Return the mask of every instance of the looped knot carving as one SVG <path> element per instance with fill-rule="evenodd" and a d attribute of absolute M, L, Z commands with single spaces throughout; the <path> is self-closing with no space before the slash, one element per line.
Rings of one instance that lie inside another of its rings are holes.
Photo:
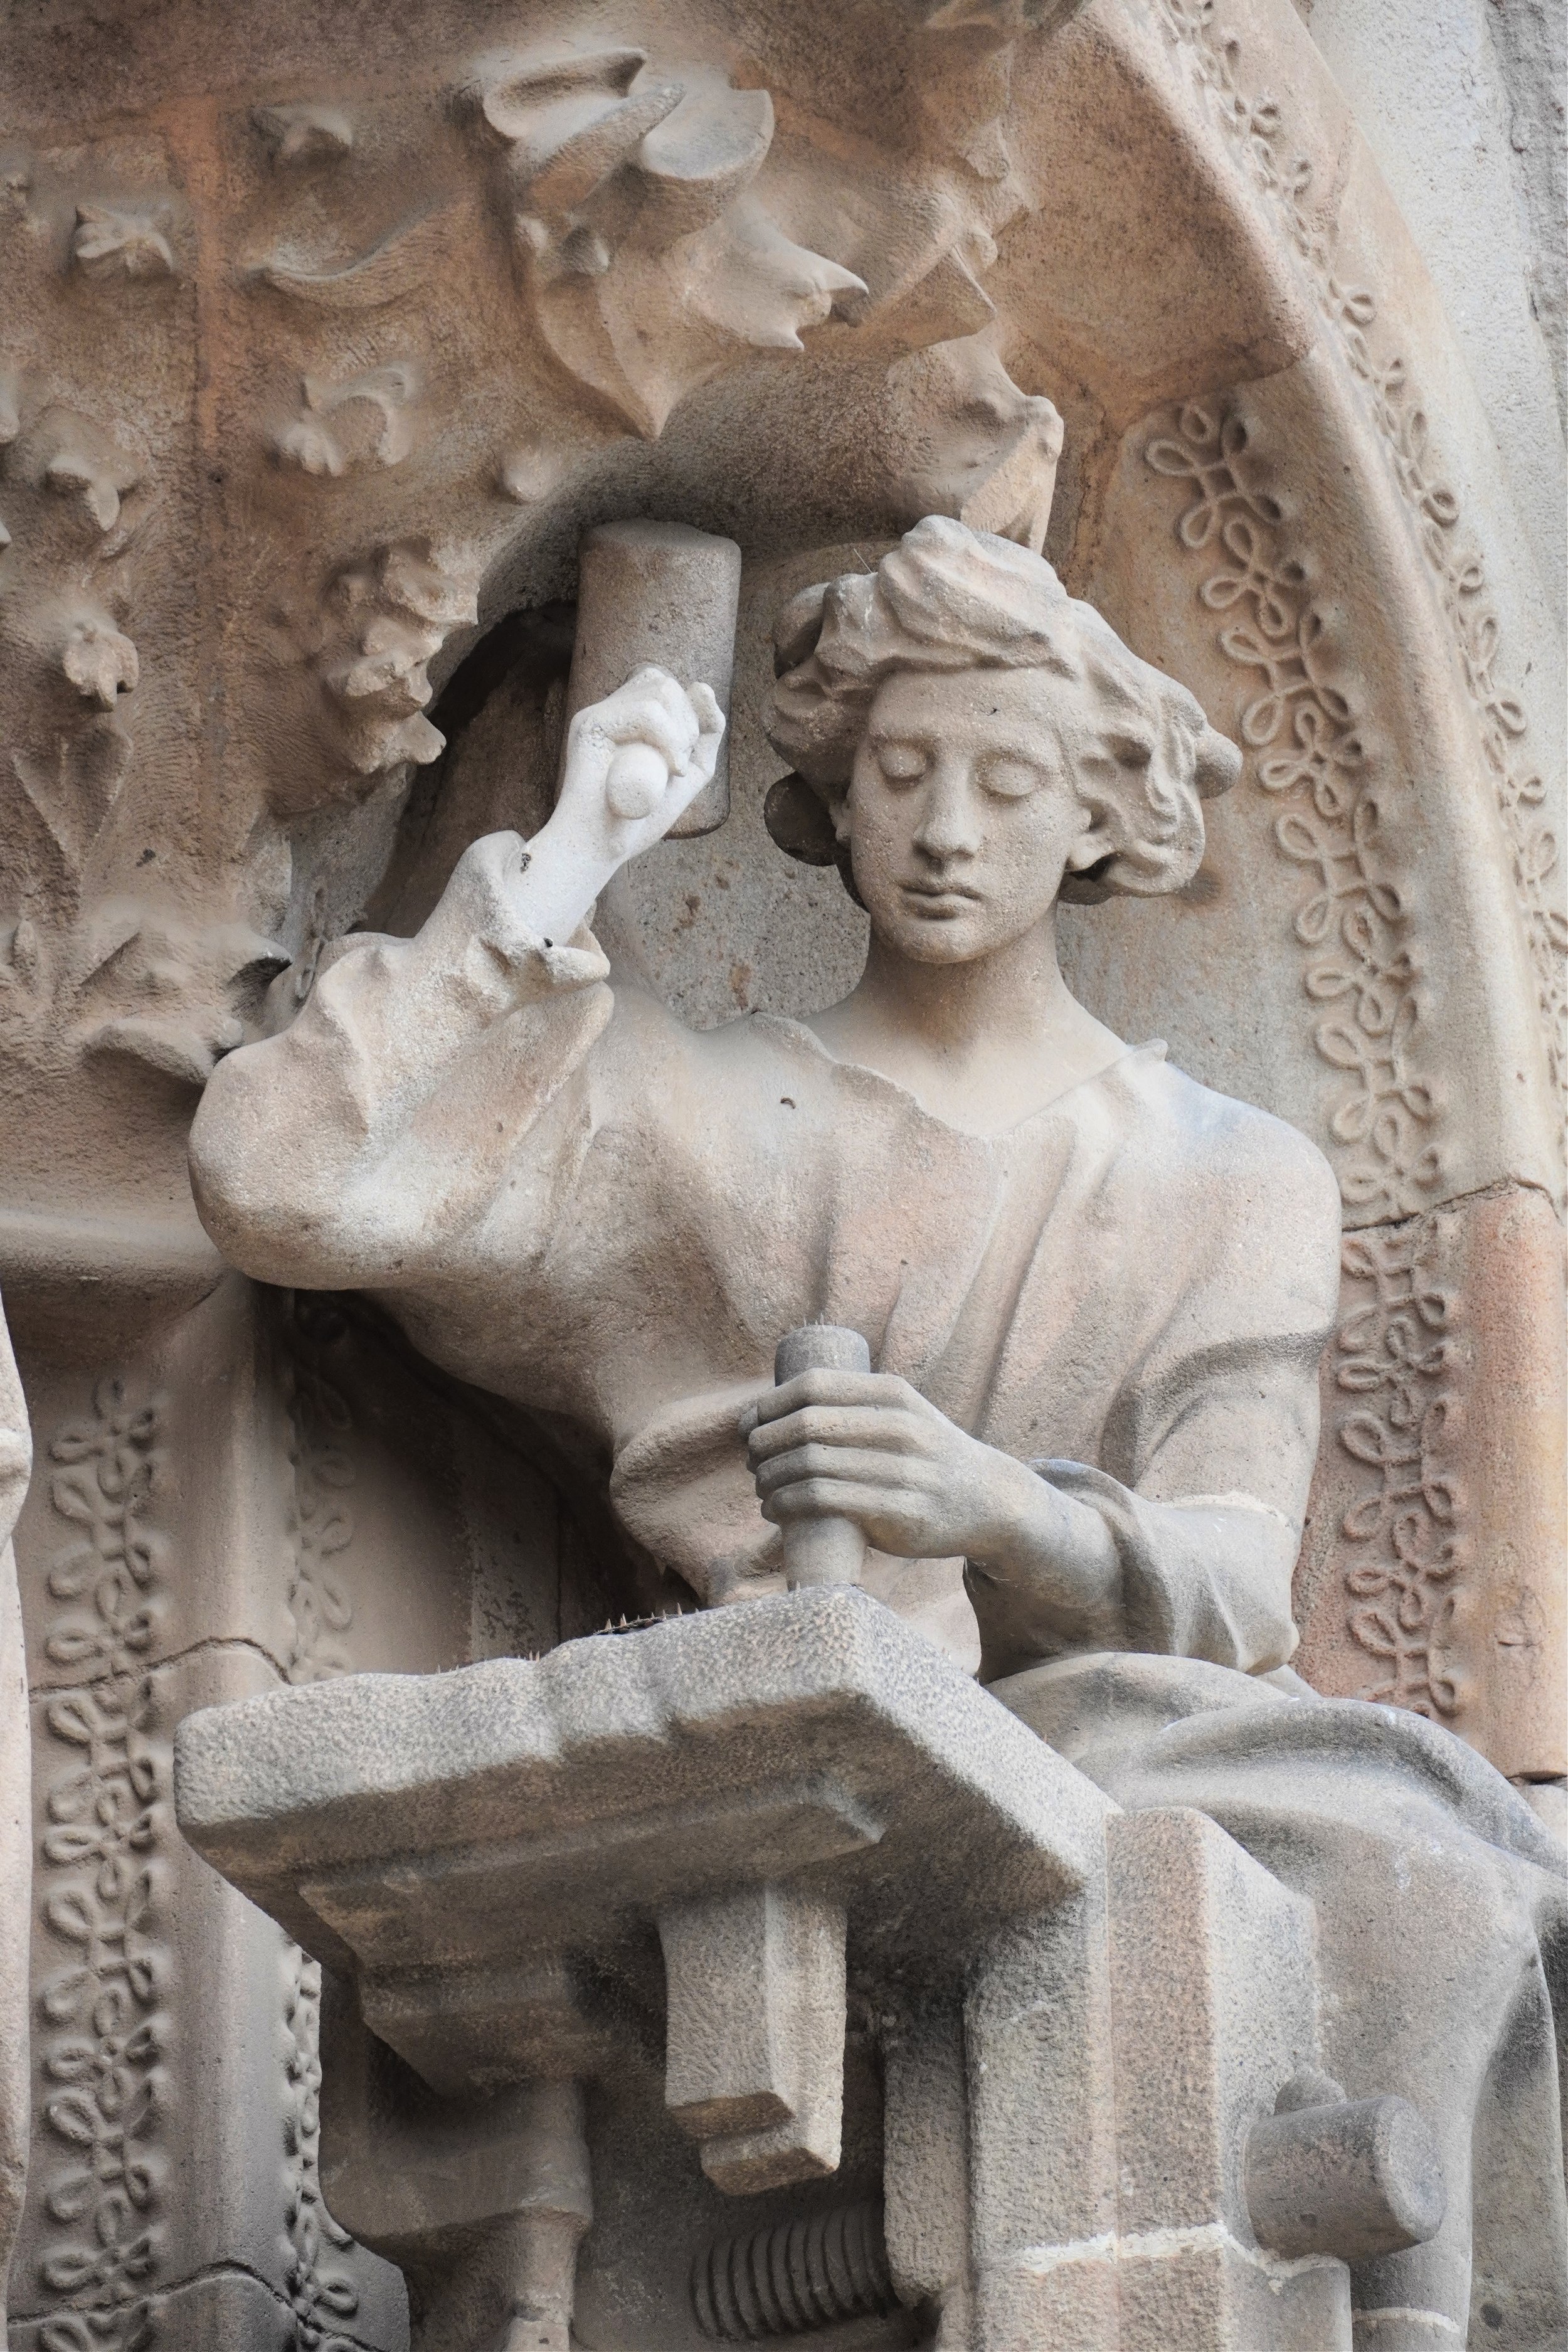
<path fill-rule="evenodd" d="M 1381 808 L 1372 785 L 1375 763 L 1356 680 L 1342 674 L 1324 616 L 1311 596 L 1307 564 L 1286 550 L 1284 509 L 1252 478 L 1249 427 L 1235 407 L 1216 415 L 1193 403 L 1177 412 L 1173 432 L 1152 438 L 1144 453 L 1152 470 L 1187 484 L 1191 497 L 1176 525 L 1182 543 L 1220 562 L 1198 587 L 1204 604 L 1228 616 L 1217 637 L 1225 657 L 1257 682 L 1242 704 L 1239 734 L 1251 753 L 1257 783 L 1280 803 L 1274 836 L 1283 856 L 1313 877 L 1292 921 L 1296 940 L 1312 953 L 1303 982 L 1312 1003 L 1335 1009 L 1317 1024 L 1313 1041 L 1325 1062 L 1354 1081 L 1328 1117 L 1345 1202 L 1377 1217 L 1401 1217 L 1418 1208 L 1440 1178 L 1438 1090 L 1418 1069 L 1419 961 L 1409 938 L 1410 909 L 1380 860 Z"/>
<path fill-rule="evenodd" d="M 1312 178 L 1310 163 L 1281 150 L 1281 112 L 1272 99 L 1248 99 L 1241 87 L 1241 44 L 1219 31 L 1214 0 L 1158 0 L 1163 23 L 1217 121 L 1237 142 L 1251 175 L 1276 208 L 1361 391 L 1434 579 L 1478 727 L 1511 856 L 1514 885 L 1531 958 L 1553 1086 L 1559 1100 L 1568 1107 L 1568 919 L 1551 896 L 1561 844 L 1535 814 L 1542 797 L 1539 778 L 1518 760 L 1528 720 L 1521 701 L 1497 680 L 1500 632 L 1479 555 L 1460 541 L 1460 500 L 1436 470 L 1426 412 L 1413 398 L 1403 356 L 1377 344 L 1378 305 L 1371 290 L 1342 282 L 1327 229 L 1307 206 Z M 1256 514 L 1229 462 L 1245 446 L 1228 417 L 1220 426 L 1217 446 L 1194 449 L 1192 437 L 1151 443 L 1146 455 L 1156 470 L 1188 475 L 1198 493 L 1180 523 L 1184 544 L 1202 547 L 1240 506 Z"/>
<path fill-rule="evenodd" d="M 156 2144 L 166 2032 L 160 1866 L 167 1790 L 167 1762 L 155 1741 L 157 1702 L 147 1669 L 155 1639 L 163 1540 L 145 1521 L 155 1482 L 160 1408 L 106 1380 L 94 1391 L 92 1417 L 63 1425 L 49 1446 L 51 1505 L 74 1532 L 50 1562 L 48 1591 L 68 1606 L 45 1633 L 47 1658 L 81 1675 L 81 1685 L 51 1700 L 45 1717 L 52 1738 L 69 1752 L 48 1781 L 42 1852 L 45 1923 L 70 1957 L 41 1989 L 45 2124 L 62 2152 L 46 2178 L 45 2210 L 64 2233 L 45 2248 L 38 2269 L 43 2286 L 64 2302 L 40 2326 L 39 2352 L 135 2352 L 153 2340 L 148 2290 L 157 2270 L 163 2160 Z"/>
<path fill-rule="evenodd" d="M 1336 1385 L 1365 1402 L 1336 1425 L 1343 1451 L 1373 1472 L 1374 1482 L 1343 1514 L 1342 1531 L 1354 1549 L 1344 1580 L 1352 1638 L 1378 1665 L 1361 1695 L 1446 1719 L 1461 1713 L 1468 1695 L 1466 1680 L 1449 1659 L 1457 1602 L 1454 1586 L 1469 1561 L 1462 1528 L 1464 1489 L 1445 1461 L 1458 1408 L 1448 1380 L 1455 1369 L 1455 1299 L 1426 1275 L 1421 1227 L 1409 1224 L 1394 1233 L 1349 1235 L 1343 1245 L 1343 1269 L 1352 1284 L 1370 1286 L 1373 1297 L 1350 1309 L 1337 1336 Z"/>

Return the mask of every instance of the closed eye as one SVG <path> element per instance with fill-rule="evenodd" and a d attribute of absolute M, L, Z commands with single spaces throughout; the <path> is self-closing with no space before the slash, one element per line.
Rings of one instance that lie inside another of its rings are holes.
<path fill-rule="evenodd" d="M 1031 761 L 1020 757 L 999 754 L 981 763 L 976 772 L 976 778 L 983 790 L 994 796 L 1005 798 L 1024 798 L 1037 790 L 1045 779 L 1042 770 Z"/>
<path fill-rule="evenodd" d="M 888 782 L 896 784 L 911 784 L 925 773 L 928 755 L 918 745 L 884 740 L 876 746 L 877 761 L 881 773 Z"/>

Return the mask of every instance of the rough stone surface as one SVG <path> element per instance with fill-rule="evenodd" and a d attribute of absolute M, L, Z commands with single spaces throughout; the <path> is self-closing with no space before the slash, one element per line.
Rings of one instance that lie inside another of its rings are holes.
<path fill-rule="evenodd" d="M 1544 1194 L 1510 1186 L 1395 1227 L 1373 1228 L 1347 1238 L 1342 1255 L 1342 1317 L 1321 1373 L 1324 1421 L 1335 1441 L 1321 1450 L 1296 1581 L 1296 1610 L 1304 1633 L 1299 1665 L 1320 1690 L 1419 1706 L 1435 1719 L 1468 1734 L 1509 1775 L 1544 1780 L 1568 1769 L 1568 1717 L 1559 1681 L 1568 1634 L 1559 1563 L 1568 1553 L 1568 1491 L 1555 1471 L 1568 1373 L 1561 1230 Z"/>
<path fill-rule="evenodd" d="M 1358 100 L 1358 115 L 1458 330 L 1519 492 L 1521 520 L 1561 607 L 1566 583 L 1561 530 L 1568 316 L 1564 216 L 1564 86 L 1568 55 L 1561 13 L 1529 0 L 1489 5 L 1454 0 L 1414 13 L 1375 11 L 1341 0 L 1314 0 L 1309 21 L 1316 43 L 1342 87 Z"/>

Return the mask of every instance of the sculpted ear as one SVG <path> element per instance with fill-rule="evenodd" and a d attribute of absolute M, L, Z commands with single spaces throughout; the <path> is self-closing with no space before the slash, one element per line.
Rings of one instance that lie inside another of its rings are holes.
<path fill-rule="evenodd" d="M 1103 868 L 1123 845 L 1121 831 L 1112 822 L 1108 809 L 1085 803 L 1084 807 L 1084 826 L 1068 850 L 1066 861 L 1067 873 L 1077 876 L 1092 875 L 1096 868 Z"/>

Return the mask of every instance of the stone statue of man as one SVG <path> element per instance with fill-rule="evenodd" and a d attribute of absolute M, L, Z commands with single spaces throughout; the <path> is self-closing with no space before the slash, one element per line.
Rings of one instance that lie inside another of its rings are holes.
<path fill-rule="evenodd" d="M 1365 2264 L 1352 2288 L 1380 2352 L 1453 2346 L 1489 2298 L 1523 2347 L 1568 2325 L 1568 2234 L 1542 1939 L 1567 1927 L 1554 1847 L 1526 1806 L 1479 1758 L 1415 1715 L 1317 1698 L 1292 1672 L 1290 1584 L 1317 1443 L 1317 1362 L 1336 1310 L 1339 1210 L 1328 1165 L 1300 1134 L 1173 1069 L 1159 1045 L 1126 1045 L 1071 997 L 1057 962 L 1059 899 L 1181 888 L 1203 856 L 1203 798 L 1233 782 L 1239 761 L 1184 689 L 1138 658 L 1027 550 L 931 518 L 878 565 L 797 597 L 780 621 L 773 740 L 824 807 L 872 931 L 865 974 L 847 1000 L 804 1023 L 760 1014 L 696 1035 L 645 994 L 616 989 L 584 921 L 616 868 L 662 835 L 712 772 L 720 720 L 707 692 L 649 670 L 573 720 L 559 806 L 536 838 L 476 842 L 417 937 L 341 941 L 291 1029 L 221 1064 L 195 1126 L 191 1162 L 203 1217 L 237 1264 L 274 1283 L 374 1291 L 424 1350 L 464 1378 L 575 1424 L 627 1535 L 711 1604 L 775 1588 L 784 1524 L 829 1514 L 858 1523 L 890 1595 L 969 1592 L 995 1695 L 1126 1806 L 1197 1806 L 1318 1906 L 1328 2063 L 1350 2093 L 1401 2092 L 1426 2113 L 1444 2153 L 1449 2216 L 1431 2243 Z M 814 1319 L 859 1329 L 878 1369 L 770 1384 L 777 1337 Z"/>

